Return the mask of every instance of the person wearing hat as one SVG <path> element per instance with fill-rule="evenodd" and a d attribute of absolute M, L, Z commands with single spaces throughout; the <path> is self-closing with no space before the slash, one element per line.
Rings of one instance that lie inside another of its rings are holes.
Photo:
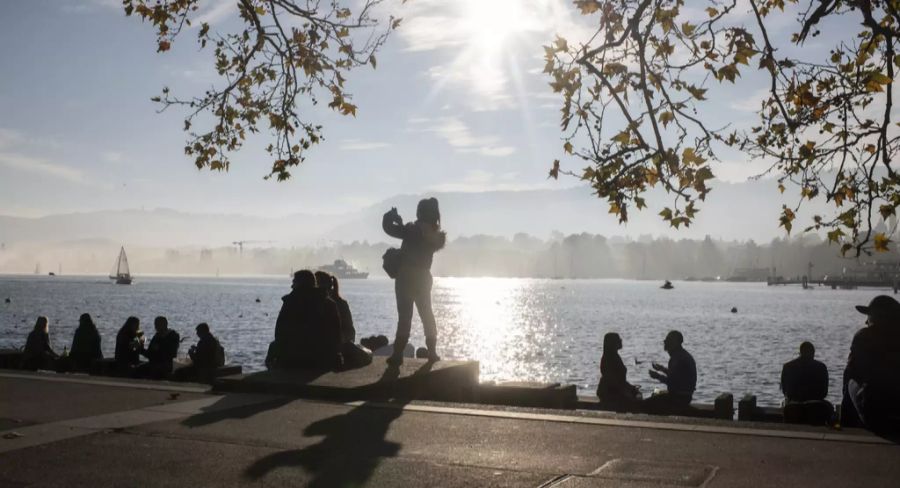
<path fill-rule="evenodd" d="M 900 432 L 900 304 L 890 296 L 882 295 L 876 297 L 866 306 L 856 306 L 857 310 L 867 316 L 867 326 L 859 330 L 854 336 L 843 379 L 842 424 L 853 426 L 858 422 L 870 430 L 884 432 Z"/>

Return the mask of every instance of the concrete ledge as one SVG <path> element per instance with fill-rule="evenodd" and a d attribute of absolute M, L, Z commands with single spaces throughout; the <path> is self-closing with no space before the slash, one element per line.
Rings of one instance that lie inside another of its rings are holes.
<path fill-rule="evenodd" d="M 543 408 L 574 409 L 578 404 L 575 385 L 561 385 L 557 383 L 519 382 L 504 382 L 502 383 L 486 383 L 478 385 L 478 402 L 488 404 Z"/>
<path fill-rule="evenodd" d="M 22 351 L 15 349 L 0 349 L 0 369 L 19 369 L 21 364 L 23 355 Z"/>
<path fill-rule="evenodd" d="M 235 375 L 218 378 L 212 383 L 216 391 L 229 392 L 277 394 L 337 401 L 382 400 L 393 398 L 459 402 L 472 402 L 476 400 L 479 371 L 479 363 L 470 361 L 442 361 L 430 363 L 423 359 L 407 359 L 400 368 L 388 368 L 384 357 L 375 357 L 370 365 L 357 369 L 339 372 L 319 372 L 307 370 L 276 370 L 243 375 Z"/>
<path fill-rule="evenodd" d="M 81 384 L 127 388 L 173 392 L 208 393 L 211 389 L 209 385 L 182 382 L 176 383 L 166 381 L 123 378 L 100 377 L 77 373 L 61 374 L 50 371 L 42 371 L 34 372 L 18 370 L 0 370 L 0 377 L 7 378 Z"/>
<path fill-rule="evenodd" d="M 733 420 L 733 412 L 721 409 L 717 410 L 716 406 L 712 404 L 692 403 L 690 407 L 680 412 L 671 414 L 673 416 L 697 418 Z M 576 403 L 575 408 L 585 410 L 596 410 L 613 412 L 614 410 L 604 407 L 596 397 L 582 396 L 578 396 Z M 633 413 L 641 413 L 639 412 L 630 412 Z"/>

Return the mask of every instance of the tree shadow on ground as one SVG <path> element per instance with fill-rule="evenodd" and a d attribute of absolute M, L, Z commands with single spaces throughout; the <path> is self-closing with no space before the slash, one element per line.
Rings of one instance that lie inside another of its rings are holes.
<path fill-rule="evenodd" d="M 402 444 L 386 440 L 386 436 L 392 422 L 403 414 L 403 406 L 410 402 L 408 398 L 376 403 L 382 407 L 388 404 L 391 408 L 372 408 L 376 402 L 368 401 L 346 413 L 312 423 L 302 432 L 307 437 L 321 436 L 325 437 L 318 443 L 308 447 L 277 452 L 259 459 L 244 470 L 244 477 L 253 480 L 257 480 L 280 468 L 301 467 L 313 476 L 309 487 L 328 487 L 361 486 L 371 477 L 383 458 L 394 457 L 399 451 Z M 390 381 L 400 375 L 396 368 L 388 367 L 381 381 Z M 426 373 L 432 368 L 429 363 L 417 370 L 416 375 Z"/>

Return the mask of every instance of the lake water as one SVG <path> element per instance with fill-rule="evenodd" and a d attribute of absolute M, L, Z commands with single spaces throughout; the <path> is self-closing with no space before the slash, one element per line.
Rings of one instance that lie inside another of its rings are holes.
<path fill-rule="evenodd" d="M 852 305 L 865 304 L 881 290 L 804 290 L 798 287 L 768 287 L 764 284 L 675 282 L 675 290 L 660 290 L 659 283 L 621 280 L 559 280 L 468 278 L 435 278 L 434 305 L 440 335 L 439 352 L 443 357 L 479 360 L 482 380 L 525 380 L 576 384 L 581 394 L 594 394 L 604 333 L 618 331 L 625 345 L 621 353 L 628 370 L 628 379 L 648 392 L 660 386 L 646 375 L 651 361 L 667 362 L 661 343 L 668 329 L 683 331 L 686 347 L 694 356 L 698 366 L 698 389 L 694 400 L 709 401 L 722 392 L 757 394 L 760 404 L 773 405 L 780 403 L 779 380 L 781 365 L 794 357 L 801 340 L 811 340 L 830 371 L 830 400 L 839 401 L 841 374 L 854 332 L 865 323 Z M 51 339 L 58 353 L 69 344 L 80 313 L 91 312 L 102 333 L 104 353 L 113 354 L 115 333 L 129 314 L 140 317 L 144 331 L 151 332 L 153 316 L 166 314 L 172 327 L 190 338 L 181 348 L 182 355 L 195 340 L 193 326 L 206 320 L 228 352 L 229 361 L 242 363 L 247 371 L 261 370 L 283 294 L 289 292 L 290 278 L 183 278 L 141 277 L 131 286 L 116 286 L 104 277 L 0 276 L 0 300 L 10 297 L 11 304 L 0 303 L 0 347 L 21 347 L 38 314 L 50 317 Z M 376 333 L 393 337 L 396 318 L 392 281 L 381 279 L 342 282 L 342 292 L 351 304 L 358 338 Z M 416 316 L 411 341 L 416 347 L 424 345 L 421 325 Z"/>

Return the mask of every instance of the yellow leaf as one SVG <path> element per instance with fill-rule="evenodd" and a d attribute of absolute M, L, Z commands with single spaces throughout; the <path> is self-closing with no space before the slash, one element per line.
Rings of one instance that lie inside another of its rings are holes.
<path fill-rule="evenodd" d="M 881 233 L 877 233 L 874 237 L 874 246 L 875 250 L 880 252 L 884 252 L 889 250 L 888 246 L 891 241 L 885 234 Z"/>
<path fill-rule="evenodd" d="M 580 10 L 582 15 L 588 15 L 593 13 L 599 10 L 601 6 L 599 0 L 577 0 L 575 3 Z"/>
<path fill-rule="evenodd" d="M 623 146 L 628 144 L 630 141 L 630 136 L 628 131 L 622 131 L 612 138 L 613 141 L 618 143 Z"/>
<path fill-rule="evenodd" d="M 674 115 L 672 112 L 666 111 L 667 112 L 662 112 L 659 117 L 660 122 L 662 123 L 665 128 L 668 124 L 668 123 L 674 120 Z"/>
<path fill-rule="evenodd" d="M 572 154 L 573 150 L 573 147 L 571 143 L 567 141 L 564 145 L 563 147 L 565 152 L 569 154 Z"/>
<path fill-rule="evenodd" d="M 684 22 L 681 27 L 683 33 L 687 36 L 692 36 L 695 30 L 695 26 L 688 22 Z"/>

